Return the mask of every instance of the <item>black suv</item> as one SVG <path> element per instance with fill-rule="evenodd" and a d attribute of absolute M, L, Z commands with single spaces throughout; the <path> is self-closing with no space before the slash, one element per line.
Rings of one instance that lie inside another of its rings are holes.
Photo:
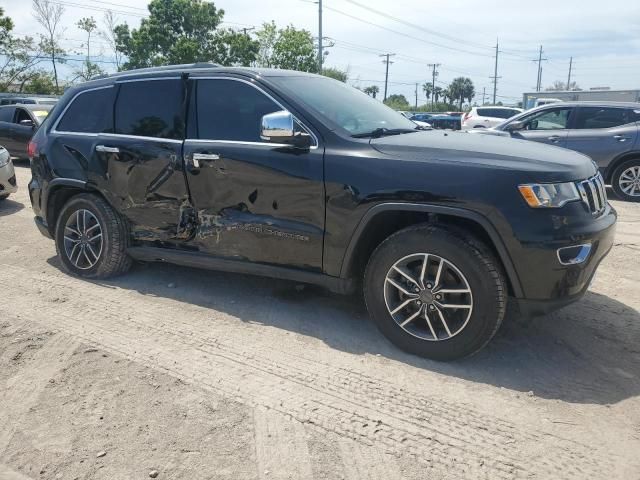
<path fill-rule="evenodd" d="M 335 292 L 352 293 L 361 282 L 371 316 L 385 335 L 404 350 L 443 361 L 471 354 L 488 343 L 502 322 L 508 302 L 514 302 L 524 314 L 541 314 L 579 299 L 585 293 L 597 267 L 612 246 L 617 213 L 607 203 L 604 185 L 595 165 L 583 155 L 555 147 L 497 137 L 452 132 L 416 130 L 415 124 L 367 95 L 332 79 L 297 72 L 220 67 L 198 64 L 130 71 L 86 83 L 67 91 L 29 144 L 33 178 L 28 186 L 39 230 L 54 240 L 65 271 L 87 278 L 103 278 L 127 272 L 133 260 L 169 262 L 197 267 L 262 275 L 322 285 Z"/>

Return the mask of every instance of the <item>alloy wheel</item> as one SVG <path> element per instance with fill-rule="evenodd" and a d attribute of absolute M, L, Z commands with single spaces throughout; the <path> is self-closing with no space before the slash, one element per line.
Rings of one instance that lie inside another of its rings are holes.
<path fill-rule="evenodd" d="M 389 313 L 395 322 L 408 333 L 423 340 L 432 341 L 448 340 L 461 332 L 468 323 L 473 311 L 473 296 L 468 281 L 459 269 L 450 261 L 437 255 L 426 253 L 417 253 L 401 258 L 389 270 L 384 281 L 384 299 Z"/>
<path fill-rule="evenodd" d="M 91 211 L 84 209 L 79 209 L 69 216 L 65 225 L 64 238 L 64 246 L 65 254 L 69 261 L 77 268 L 81 270 L 87 270 L 95 266 L 99 259 L 103 248 L 103 239 L 102 228 L 97 218 Z"/>
<path fill-rule="evenodd" d="M 630 167 L 623 171 L 618 180 L 619 186 L 622 191 L 627 195 L 634 197 L 640 196 L 640 166 L 636 165 Z"/>

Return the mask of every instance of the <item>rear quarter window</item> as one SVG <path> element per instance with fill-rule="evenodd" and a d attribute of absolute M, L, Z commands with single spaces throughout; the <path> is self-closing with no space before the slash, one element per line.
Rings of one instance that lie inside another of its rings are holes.
<path fill-rule="evenodd" d="M 114 88 L 112 87 L 98 89 L 85 91 L 76 96 L 64 113 L 56 128 L 57 131 L 84 133 L 103 133 L 112 132 L 113 120 L 112 112 L 113 110 L 113 98 Z"/>

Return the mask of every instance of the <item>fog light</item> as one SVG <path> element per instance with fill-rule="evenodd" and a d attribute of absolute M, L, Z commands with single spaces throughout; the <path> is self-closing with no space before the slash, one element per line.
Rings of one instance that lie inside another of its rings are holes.
<path fill-rule="evenodd" d="M 574 265 L 582 263 L 587 260 L 590 253 L 592 247 L 591 244 L 584 244 L 580 245 L 572 246 L 568 247 L 564 247 L 557 250 L 557 254 L 559 261 L 563 265 Z"/>

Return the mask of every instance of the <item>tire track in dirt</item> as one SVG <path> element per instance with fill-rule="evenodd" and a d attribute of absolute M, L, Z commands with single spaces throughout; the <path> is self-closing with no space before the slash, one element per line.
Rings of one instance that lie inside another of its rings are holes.
<path fill-rule="evenodd" d="M 448 403 L 441 407 L 438 400 L 414 393 L 350 369 L 339 368 L 309 360 L 301 363 L 299 355 L 293 363 L 290 355 L 271 346 L 269 352 L 263 351 L 259 342 L 248 341 L 244 330 L 240 339 L 210 339 L 195 326 L 183 320 L 159 325 L 158 318 L 167 318 L 167 304 L 154 307 L 153 302 L 143 299 L 144 305 L 132 312 L 134 318 L 126 318 L 128 291 L 106 291 L 102 288 L 63 276 L 46 278 L 23 270 L 23 285 L 18 285 L 0 273 L 0 278 L 9 294 L 44 291 L 51 296 L 69 295 L 65 302 L 58 304 L 55 319 L 50 319 L 43 308 L 36 308 L 29 317 L 141 362 L 222 392 L 245 403 L 275 410 L 307 425 L 389 451 L 397 455 L 411 455 L 438 473 L 456 475 L 460 478 L 517 478 L 540 474 L 545 478 L 605 478 L 613 459 L 599 458 L 590 447 L 555 436 L 556 449 L 540 452 L 538 447 L 549 434 L 539 431 L 521 432 L 511 423 L 475 412 L 471 406 Z M 78 292 L 79 287 L 91 297 L 91 304 L 84 303 Z M 46 304 L 46 297 L 39 301 Z"/>

